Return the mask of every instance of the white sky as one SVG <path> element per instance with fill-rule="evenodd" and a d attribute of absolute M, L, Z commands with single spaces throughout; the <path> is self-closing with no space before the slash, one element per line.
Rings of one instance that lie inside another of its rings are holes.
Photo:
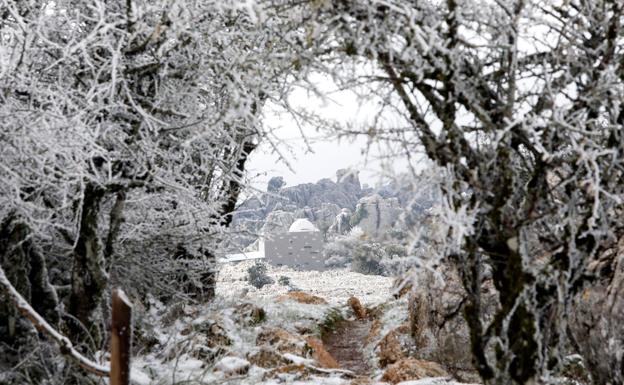
<path fill-rule="evenodd" d="M 360 182 L 374 186 L 388 170 L 384 171 L 381 163 L 378 159 L 381 154 L 376 144 L 367 151 L 367 137 L 327 138 L 325 133 L 318 132 L 312 126 L 304 126 L 300 131 L 292 115 L 284 113 L 268 113 L 265 124 L 271 128 L 273 136 L 282 142 L 278 145 L 279 150 L 287 160 L 291 168 L 275 153 L 269 142 L 265 142 L 253 152 L 249 160 L 248 169 L 254 187 L 264 190 L 269 179 L 278 175 L 283 177 L 288 186 L 319 181 L 323 178 L 335 179 L 337 169 L 352 168 L 360 171 Z M 376 99 L 361 100 L 353 93 L 348 91 L 330 92 L 330 100 L 324 101 L 299 88 L 290 98 L 291 105 L 304 107 L 319 114 L 324 118 L 331 119 L 344 125 L 361 126 L 372 120 L 375 110 Z M 392 172 L 404 173 L 407 169 L 407 162 L 395 158 Z M 327 80 L 320 78 L 317 85 L 325 90 L 333 90 L 337 87 Z M 304 141 L 301 130 L 307 136 Z"/>

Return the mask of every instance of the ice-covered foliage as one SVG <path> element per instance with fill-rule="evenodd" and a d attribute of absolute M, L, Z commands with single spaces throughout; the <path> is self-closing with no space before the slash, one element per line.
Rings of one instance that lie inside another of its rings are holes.
<path fill-rule="evenodd" d="M 387 233 L 385 239 L 370 239 L 359 227 L 355 227 L 346 235 L 342 236 L 338 235 L 324 246 L 323 252 L 326 266 L 334 268 L 341 267 L 349 267 L 352 271 L 365 274 L 393 276 L 407 271 L 416 262 L 414 258 L 408 257 L 407 248 L 400 240 L 392 237 L 395 233 L 391 234 Z"/>
<path fill-rule="evenodd" d="M 269 6 L 220 2 L 63 0 L 59 1 L 4 1 L 0 7 L 0 235 L 2 267 L 13 265 L 25 271 L 9 271 L 11 280 L 19 282 L 23 294 L 37 301 L 37 293 L 46 289 L 46 300 L 35 305 L 43 315 L 62 310 L 61 319 L 74 340 L 87 342 L 86 351 L 98 350 L 104 336 L 106 297 L 111 285 L 122 285 L 135 299 L 144 299 L 148 291 L 164 299 L 180 298 L 206 300 L 214 296 L 215 258 L 245 179 L 245 161 L 265 135 L 262 110 L 267 101 L 279 102 L 295 69 L 292 64 L 296 54 L 288 47 L 296 32 L 278 26 L 289 24 L 297 15 Z M 6 310 L 1 301 L 0 330 L 11 330 L 18 315 Z M 1 341 L 17 345 L 13 332 L 0 334 Z M 2 359 L 9 357 L 13 367 L 22 356 L 1 354 Z M 28 365 L 20 366 L 28 374 Z M 51 295 L 57 287 L 59 296 Z"/>
<path fill-rule="evenodd" d="M 413 240 L 408 250 L 435 279 L 442 279 L 445 266 L 456 265 L 464 296 L 460 302 L 470 337 L 470 350 L 476 369 L 486 384 L 524 384 L 555 381 L 571 352 L 581 354 L 597 382 L 623 385 L 624 353 L 618 300 L 622 295 L 621 254 L 616 245 L 623 236 L 624 122 L 624 7 L 620 0 L 378 1 L 259 1 L 255 2 L 94 0 L 4 1 L 0 13 L 0 262 L 36 310 L 62 325 L 87 354 L 102 347 L 106 290 L 121 282 L 139 300 L 151 289 L 163 300 L 178 297 L 212 298 L 215 277 L 212 265 L 243 183 L 246 158 L 263 138 L 279 153 L 274 136 L 263 129 L 263 108 L 269 101 L 293 114 L 300 126 L 304 121 L 342 135 L 364 135 L 370 144 L 384 144 L 389 155 L 407 157 L 410 174 L 418 180 L 412 161 L 425 157 L 435 163 L 433 192 L 440 195 L 439 203 L 423 211 L 414 205 L 405 215 Z M 325 97 L 314 81 L 317 74 L 378 103 L 367 112 L 371 119 L 362 127 L 342 126 L 290 105 L 287 95 L 294 77 L 312 94 Z M 44 364 L 33 367 L 19 355 L 0 354 L 33 381 L 73 374 L 69 368 Z M 0 317 L 3 343 L 24 347 L 16 332 L 37 338 L 17 321 L 15 311 L 1 302 Z M 383 247 L 368 242 L 359 257 L 365 269 L 376 270 Z M 493 315 L 485 316 L 482 284 L 491 279 L 498 303 Z M 186 366 L 201 370 L 202 361 L 179 353 Z M 335 245 L 337 258 L 351 258 L 339 254 L 351 245 Z M 419 231 L 421 219 L 433 219 L 425 231 Z M 373 219 L 368 209 L 355 217 Z M 586 327 L 582 314 L 595 316 Z M 286 289 L 273 284 L 258 290 Z M 589 348 L 579 345 L 586 338 Z"/>
<path fill-rule="evenodd" d="M 247 269 L 247 280 L 249 284 L 258 289 L 261 289 L 263 286 L 272 284 L 275 282 L 272 278 L 267 275 L 267 266 L 261 262 L 257 262 L 252 266 Z M 280 279 L 280 284 L 284 285 L 281 280 Z"/>
<path fill-rule="evenodd" d="M 339 85 L 379 99 L 379 112 L 358 132 L 376 143 L 384 142 L 412 160 L 423 154 L 441 167 L 444 176 L 438 185 L 444 199 L 436 214 L 445 225 L 439 243 L 427 257 L 430 269 L 454 261 L 462 268 L 460 276 L 468 296 L 463 307 L 471 333 L 471 348 L 477 368 L 485 383 L 525 384 L 541 379 L 562 365 L 565 354 L 579 350 L 568 330 L 573 299 L 606 273 L 588 269 L 622 237 L 623 166 L 624 78 L 622 70 L 624 6 L 618 1 L 457 1 L 401 1 L 373 3 L 352 1 L 326 3 L 312 8 L 310 45 L 317 47 L 318 61 L 335 64 L 324 68 Z M 492 277 L 501 304 L 492 320 L 481 319 L 480 284 L 486 275 Z M 595 376 L 621 385 L 623 365 L 619 360 L 610 367 L 594 366 Z M 621 356 L 624 346 L 621 339 L 610 333 L 610 355 Z"/>

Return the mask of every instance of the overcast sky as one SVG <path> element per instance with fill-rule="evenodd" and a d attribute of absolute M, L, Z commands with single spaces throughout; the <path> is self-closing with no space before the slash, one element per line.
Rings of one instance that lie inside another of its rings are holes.
<path fill-rule="evenodd" d="M 264 189 L 268 180 L 273 176 L 283 176 L 288 186 L 319 181 L 323 178 L 330 178 L 334 180 L 337 169 L 352 168 L 360 171 L 360 182 L 375 185 L 383 174 L 381 164 L 378 160 L 380 153 L 376 147 L 369 148 L 367 154 L 367 138 L 363 137 L 344 139 L 328 138 L 311 127 L 304 127 L 305 140 L 292 117 L 288 114 L 268 113 L 265 124 L 272 129 L 273 136 L 280 139 L 279 150 L 288 161 L 290 167 L 281 160 L 268 142 L 264 142 L 251 156 L 248 167 L 249 174 L 255 187 Z M 376 103 L 374 99 L 364 100 L 358 99 L 356 95 L 350 92 L 332 92 L 329 100 L 322 101 L 303 90 L 294 91 L 290 104 L 304 106 L 317 112 L 325 118 L 336 120 L 342 124 L 363 125 L 372 119 Z M 404 172 L 408 164 L 404 161 L 395 160 L 393 166 L 395 172 Z M 335 85 L 325 80 L 318 81 L 328 89 L 335 89 Z"/>

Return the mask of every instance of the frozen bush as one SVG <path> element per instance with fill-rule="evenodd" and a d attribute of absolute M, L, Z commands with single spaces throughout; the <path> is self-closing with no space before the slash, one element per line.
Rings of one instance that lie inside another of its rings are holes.
<path fill-rule="evenodd" d="M 267 268 L 265 264 L 261 263 L 256 263 L 256 264 L 248 268 L 247 273 L 248 271 L 247 281 L 253 286 L 258 289 L 262 288 L 263 286 L 273 284 L 274 280 L 267 274 Z"/>
<path fill-rule="evenodd" d="M 382 260 L 386 255 L 385 251 L 380 243 L 363 243 L 357 245 L 353 251 L 353 259 L 351 263 L 351 270 L 363 274 L 369 274 L 382 275 L 384 274 L 384 270 L 381 264 Z"/>

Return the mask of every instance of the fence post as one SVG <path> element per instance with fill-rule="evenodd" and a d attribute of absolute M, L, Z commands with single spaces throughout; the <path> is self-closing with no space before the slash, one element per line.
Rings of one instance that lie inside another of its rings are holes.
<path fill-rule="evenodd" d="M 128 299 L 121 289 L 114 289 L 112 295 L 112 310 L 111 333 L 111 350 L 110 385 L 128 385 L 130 376 L 130 353 L 132 333 L 131 324 L 131 313 L 132 307 Z"/>

